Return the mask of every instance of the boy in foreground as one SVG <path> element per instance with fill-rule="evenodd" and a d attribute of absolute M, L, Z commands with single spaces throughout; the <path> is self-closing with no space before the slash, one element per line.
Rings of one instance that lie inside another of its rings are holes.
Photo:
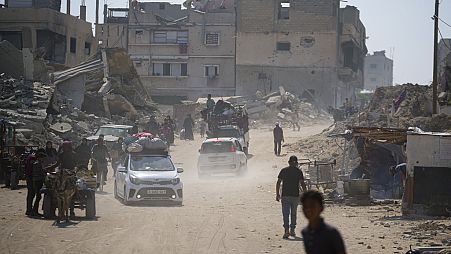
<path fill-rule="evenodd" d="M 302 230 L 302 234 L 305 248 L 307 254 L 346 254 L 344 243 L 339 231 L 335 228 L 325 223 L 323 218 L 319 215 L 324 211 L 324 200 L 322 194 L 317 191 L 311 190 L 304 193 L 301 198 L 302 205 L 304 214 L 308 220 L 308 226 Z"/>

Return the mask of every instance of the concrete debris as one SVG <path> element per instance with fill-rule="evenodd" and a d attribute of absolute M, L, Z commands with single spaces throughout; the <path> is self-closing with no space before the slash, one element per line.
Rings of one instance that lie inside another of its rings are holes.
<path fill-rule="evenodd" d="M 443 114 L 438 116 L 432 116 L 432 87 L 426 86 L 407 84 L 398 86 L 377 88 L 367 108 L 357 115 L 350 118 L 351 125 L 355 126 L 378 127 L 387 127 L 398 128 L 419 127 L 425 131 L 446 131 L 450 129 L 451 116 L 447 116 Z"/>
<path fill-rule="evenodd" d="M 283 87 L 279 87 L 279 92 L 274 92 L 265 96 L 258 90 L 254 98 L 248 98 L 248 102 L 245 102 L 247 111 L 249 115 L 250 119 L 265 124 L 270 123 L 266 120 L 277 119 L 283 124 L 287 126 L 293 125 L 293 128 L 299 124 L 302 125 L 308 125 L 319 120 L 325 120 L 330 118 L 328 113 L 308 101 L 299 99 L 296 95 L 286 91 Z"/>
<path fill-rule="evenodd" d="M 0 118 L 16 123 L 17 145 L 44 145 L 47 140 L 57 143 L 64 139 L 68 139 L 77 142 L 83 137 L 91 136 L 100 126 L 111 123 L 133 125 L 136 119 L 143 119 L 156 110 L 155 109 L 146 90 L 142 85 L 131 61 L 125 51 L 118 49 L 107 49 L 97 55 L 97 59 L 93 59 L 73 68 L 55 73 L 51 75 L 51 86 L 41 82 L 31 82 L 13 78 L 4 74 L 0 75 Z"/>
<path fill-rule="evenodd" d="M 9 42 L 5 40 L 0 42 L 0 59 L 3 59 L 0 62 L 0 73 L 6 73 L 16 78 L 20 78 L 24 75 L 24 71 L 23 60 L 22 52 Z"/>
<path fill-rule="evenodd" d="M 11 76 L 15 78 L 23 78 L 27 80 L 41 81 L 46 82 L 49 80 L 47 67 L 44 61 L 40 59 L 29 49 L 25 48 L 22 50 L 17 49 L 14 45 L 9 42 L 5 40 L 0 42 L 0 59 L 3 59 L 0 63 L 0 73 L 4 73 Z"/>

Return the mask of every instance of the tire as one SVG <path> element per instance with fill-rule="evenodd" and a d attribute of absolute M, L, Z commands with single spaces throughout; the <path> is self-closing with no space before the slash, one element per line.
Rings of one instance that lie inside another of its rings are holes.
<path fill-rule="evenodd" d="M 52 195 L 48 193 L 44 193 L 43 206 L 43 212 L 44 218 L 49 219 L 51 219 L 55 217 L 55 208 L 53 203 L 53 199 Z"/>
<path fill-rule="evenodd" d="M 94 219 L 96 216 L 96 207 L 95 196 L 95 192 L 93 191 L 88 191 L 86 194 L 86 204 L 85 217 L 89 219 Z"/>

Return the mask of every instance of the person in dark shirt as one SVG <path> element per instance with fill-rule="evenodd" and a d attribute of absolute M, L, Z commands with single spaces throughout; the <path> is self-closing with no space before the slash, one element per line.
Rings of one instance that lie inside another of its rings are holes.
<path fill-rule="evenodd" d="M 33 203 L 34 198 L 34 204 L 31 211 L 28 215 L 33 216 L 41 216 L 43 215 L 38 213 L 39 205 L 41 198 L 41 190 L 43 186 L 47 171 L 47 168 L 44 168 L 43 164 L 47 155 L 45 152 L 37 152 L 35 155 L 36 160 L 33 162 L 31 170 L 32 191 L 29 198 L 27 195 L 27 202 Z"/>
<path fill-rule="evenodd" d="M 33 187 L 33 167 L 34 161 L 35 163 L 37 159 L 36 155 L 39 154 L 37 153 L 46 155 L 45 149 L 41 148 L 34 153 L 31 153 L 31 154 L 27 156 L 25 163 L 25 169 L 24 173 L 26 178 L 27 189 L 26 208 L 26 215 L 29 216 L 33 215 L 33 201 L 36 195 L 35 191 Z"/>
<path fill-rule="evenodd" d="M 98 140 L 97 138 L 97 142 L 98 143 L 93 146 L 91 154 L 92 158 L 96 165 L 96 168 L 97 174 L 102 173 L 103 173 L 103 181 L 105 181 L 101 184 L 104 184 L 107 179 L 108 168 L 107 167 L 108 163 L 108 159 L 111 160 L 111 156 L 110 155 L 107 147 L 104 143 L 104 140 L 99 138 Z"/>
<path fill-rule="evenodd" d="M 75 150 L 77 162 L 77 166 L 84 169 L 88 169 L 88 166 L 91 155 L 91 151 L 86 138 L 83 138 L 81 143 Z"/>
<path fill-rule="evenodd" d="M 58 151 L 53 147 L 53 143 L 51 141 L 47 141 L 46 144 L 45 152 L 47 156 L 46 159 L 45 163 L 44 161 L 44 166 L 46 166 L 54 164 L 58 159 Z"/>
<path fill-rule="evenodd" d="M 185 130 L 185 139 L 194 140 L 193 128 L 194 126 L 194 121 L 191 116 L 191 114 L 188 114 L 185 119 L 183 125 L 183 126 Z"/>
<path fill-rule="evenodd" d="M 122 147 L 124 140 L 122 137 L 119 137 L 117 142 L 114 143 L 112 147 L 112 164 L 111 162 L 114 171 L 113 174 L 113 176 L 115 176 L 117 168 L 125 153 L 124 152 L 122 148 Z"/>
<path fill-rule="evenodd" d="M 307 254 L 346 254 L 345 246 L 342 237 L 337 229 L 325 223 L 323 218 L 319 215 L 324 211 L 324 197 L 317 191 L 311 190 L 304 193 L 301 198 L 302 205 L 304 214 L 308 220 L 308 226 L 303 229 L 302 233 L 305 249 Z"/>
<path fill-rule="evenodd" d="M 76 154 L 73 150 L 71 141 L 64 141 L 62 145 L 62 151 L 58 156 L 58 166 L 63 169 L 67 169 L 68 170 L 73 171 L 77 165 L 77 158 Z"/>
<path fill-rule="evenodd" d="M 154 115 L 151 115 L 149 120 L 147 124 L 147 129 L 151 134 L 156 135 L 158 134 L 160 126 L 159 125 Z"/>
<path fill-rule="evenodd" d="M 295 229 L 296 227 L 297 213 L 297 208 L 299 204 L 300 190 L 301 185 L 304 192 L 306 190 L 306 186 L 304 181 L 304 177 L 302 171 L 298 167 L 298 160 L 296 156 L 291 156 L 288 162 L 290 167 L 283 168 L 280 172 L 278 176 L 278 180 L 276 184 L 276 201 L 281 201 L 282 205 L 283 225 L 285 231 L 283 238 L 286 239 L 290 236 L 296 237 Z M 280 195 L 280 186 L 282 183 L 282 195 Z M 291 225 L 290 222 L 290 214 L 291 216 Z"/>
<path fill-rule="evenodd" d="M 276 125 L 274 129 L 273 128 L 274 144 L 274 152 L 276 156 L 280 156 L 281 150 L 281 143 L 284 142 L 284 138 L 283 131 L 278 122 Z"/>

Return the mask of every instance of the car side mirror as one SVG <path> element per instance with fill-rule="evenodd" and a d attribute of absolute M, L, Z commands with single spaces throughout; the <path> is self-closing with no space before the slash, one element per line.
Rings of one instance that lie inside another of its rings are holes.
<path fill-rule="evenodd" d="M 120 166 L 117 168 L 118 172 L 124 173 L 128 172 L 127 171 L 126 167 L 122 166 Z"/>
<path fill-rule="evenodd" d="M 184 169 L 180 167 L 178 168 L 177 169 L 178 174 L 179 173 L 183 173 L 184 171 Z"/>

